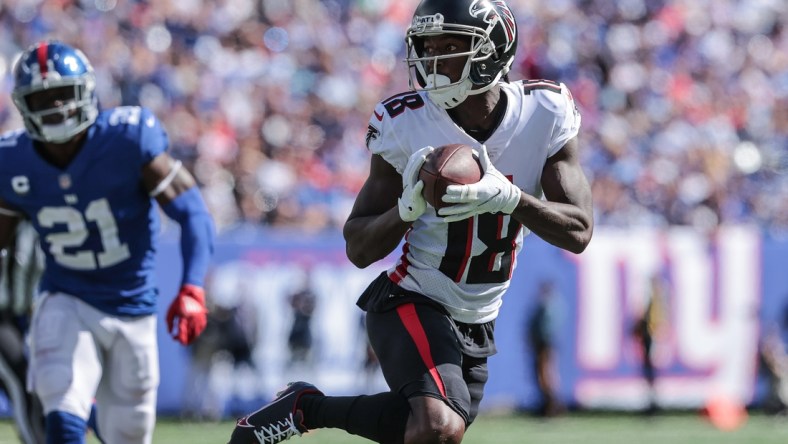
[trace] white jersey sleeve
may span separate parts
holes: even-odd
[[[367,147],[372,154],[376,154],[381,156],[402,175],[411,153],[410,148],[406,146],[404,142],[399,139],[397,132],[393,127],[394,123],[390,114],[387,108],[391,108],[390,103],[391,99],[387,99],[378,103],[375,108],[369,121],[366,139]]]
[[[533,93],[540,106],[551,112],[554,116],[554,120],[551,139],[548,148],[548,157],[552,156],[562,148],[567,142],[578,134],[581,124],[581,117],[574,101],[571,93],[564,83],[560,83],[560,94],[556,94],[551,88],[539,89],[534,89]]]

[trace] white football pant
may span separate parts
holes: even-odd
[[[30,332],[31,358],[29,377],[29,389],[34,390],[41,400],[45,414],[55,411],[63,411],[87,420],[95,397],[97,406],[98,430],[105,442],[115,444],[151,444],[155,421],[157,388],[159,383],[159,371],[155,315],[136,317],[115,317],[102,312],[74,297],[61,293],[44,293],[35,310]]]

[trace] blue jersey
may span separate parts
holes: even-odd
[[[61,169],[44,160],[34,148],[32,141],[24,131],[7,133],[0,137],[0,196],[12,208],[28,217],[40,235],[41,246],[46,256],[46,267],[40,283],[41,290],[70,294],[109,314],[131,316],[155,313],[157,291],[154,273],[154,260],[159,223],[157,207],[142,185],[141,171],[144,166],[167,149],[168,139],[160,123],[149,110],[137,107],[119,107],[101,112],[96,121],[89,129],[82,148],[66,168]]]

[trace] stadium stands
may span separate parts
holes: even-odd
[[[0,6],[0,77],[5,93],[0,96],[0,131],[22,126],[8,96],[12,83],[10,71],[14,55],[33,40],[55,36],[86,50],[101,77],[99,96],[104,106],[138,103],[153,109],[169,129],[173,153],[195,169],[220,230],[243,224],[293,227],[317,232],[341,227],[369,166],[363,135],[375,100],[407,88],[403,66],[404,34],[414,1],[316,1],[236,0],[226,1],[4,0]],[[688,225],[707,230],[723,224],[755,223],[768,233],[785,235],[788,226],[788,57],[788,4],[777,1],[727,0],[636,0],[613,2],[605,0],[568,0],[556,2],[510,1],[521,24],[519,57],[512,79],[548,77],[568,83],[583,113],[584,164],[593,184],[598,225]]]

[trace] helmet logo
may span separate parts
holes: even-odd
[[[505,51],[510,50],[516,38],[516,25],[513,13],[503,0],[473,0],[469,8],[469,14],[474,18],[482,17],[480,19],[492,27],[500,23],[505,32],[506,38],[506,44]]]
[[[444,16],[439,13],[434,14],[426,16],[414,16],[412,23],[412,28],[417,32],[423,32],[429,30],[441,30],[443,26],[444,20]]]
[[[73,56],[67,56],[63,58],[63,62],[71,71],[75,73],[79,71],[79,65],[75,57]]]

